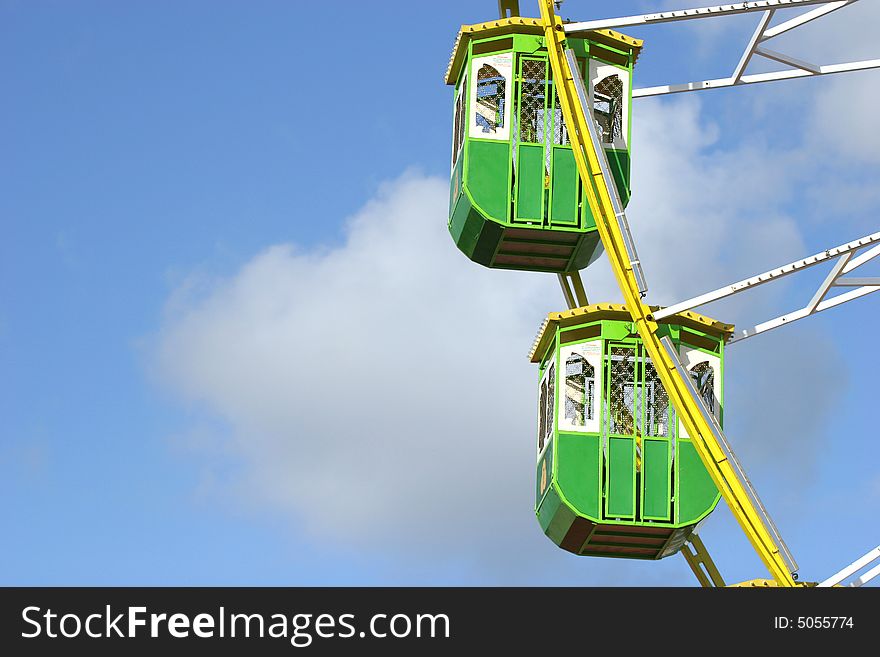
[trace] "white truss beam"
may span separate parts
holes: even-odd
[[[870,570],[845,586],[858,587],[863,585],[880,575],[880,546],[878,546],[848,566],[817,585],[819,587],[833,587],[841,584],[861,570],[876,562],[878,563]]]
[[[845,7],[855,4],[859,0],[763,0],[614,18],[566,24],[564,28],[567,34],[576,34],[591,30],[644,25],[762,12],[759,22],[730,77],[701,80],[679,84],[660,85],[633,90],[633,97],[638,98],[727,87],[797,78],[880,68],[880,59],[846,62],[841,64],[823,65],[811,63],[781,52],[767,48],[763,44],[775,37],[788,32]],[[747,75],[746,70],[756,55],[782,64],[789,68],[767,73]],[[821,5],[772,27],[770,23],[778,10],[814,6]]]
[[[870,261],[880,255],[880,231],[859,239],[827,250],[809,257],[714,290],[654,312],[653,316],[656,321],[742,292],[830,260],[838,259],[829,273],[807,304],[802,308],[745,329],[738,330],[728,342],[729,345],[843,304],[880,290],[880,278],[843,277],[845,274]],[[830,297],[829,292],[836,287],[848,287],[849,291]],[[857,257],[856,251],[867,249]],[[872,249],[865,248],[873,244]]]
[[[795,58],[780,52],[761,47],[756,47],[755,53],[768,59],[773,60],[791,67],[803,70],[813,74],[821,74],[821,67],[797,58]]]
[[[880,231],[852,241],[826,250],[808,257],[782,266],[669,306],[652,314],[656,321],[721,299],[778,279],[819,264],[858,250],[873,244],[877,245],[851,260],[842,269],[840,274],[845,274],[880,255]]]
[[[816,311],[818,306],[828,293],[830,289],[839,278],[843,269],[852,257],[852,251],[843,255],[839,258],[826,278],[820,286],[806,307],[807,312],[811,314]]]
[[[876,257],[880,254],[880,245],[878,245],[870,249],[869,249],[862,254],[852,259],[849,264],[845,266],[842,272],[844,274],[850,273],[850,272]]]
[[[780,23],[764,32],[762,40],[766,40],[784,33],[853,3],[858,0],[844,0],[830,3],[823,7],[816,8],[790,20]]]
[[[864,278],[847,277],[845,278],[839,278],[834,281],[833,286],[848,287],[880,286],[880,277]]]
[[[811,313],[806,307],[749,328],[737,331],[732,338],[728,341],[728,345],[740,342],[745,339],[763,333],[823,311],[880,290],[880,286],[867,286],[854,289],[849,292],[821,301]]]
[[[576,34],[581,32],[599,29],[614,29],[624,27],[674,22],[763,11],[826,4],[840,4],[831,0],[763,0],[759,1],[732,3],[701,8],[686,9],[581,22],[567,23],[564,27],[566,34]]]
[[[775,10],[769,10],[764,13],[737,66],[732,77],[735,83],[739,83],[760,41],[775,13]]]
[[[744,75],[738,83],[732,78],[725,78],[706,80],[680,84],[641,88],[633,90],[633,98],[638,98],[678,93],[722,88],[750,84],[779,81],[798,78],[849,72],[880,68],[880,59],[876,59],[840,64],[819,66],[819,74],[800,69],[789,69],[759,74]]]

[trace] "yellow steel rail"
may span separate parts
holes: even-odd
[[[609,187],[614,182],[605,179],[599,158],[604,156],[590,138],[587,110],[579,100],[574,75],[565,56],[565,35],[561,19],[556,15],[552,0],[539,0],[542,21],[550,63],[578,169],[599,234],[634,324],[678,415],[708,471],[749,540],[779,586],[797,586],[778,546],[725,452],[714,435],[707,418],[702,414],[699,403],[692,395],[686,383],[656,333],[658,324],[654,321],[649,307],[643,304],[632,260],[628,254]]]
[[[683,547],[682,552],[688,564],[703,587],[726,587],[725,582],[704,545],[695,531]]]

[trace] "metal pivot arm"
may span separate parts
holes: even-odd
[[[682,553],[695,576],[703,587],[725,587],[726,585],[724,580],[714,563],[705,546],[702,541],[695,532],[682,549]]]
[[[574,53],[564,51],[565,32],[561,21],[554,11],[552,0],[539,0],[549,60],[557,86],[560,103],[569,133],[578,170],[599,234],[636,329],[684,428],[691,437],[700,457],[748,538],[773,577],[780,586],[796,586],[779,544],[773,538],[721,445],[717,441],[707,420],[702,414],[699,403],[656,334],[658,326],[651,315],[649,307],[642,303],[639,285],[621,226],[622,209],[619,215],[612,200],[613,181],[604,175],[601,161],[604,156],[588,106],[586,91],[578,69]]]
[[[586,306],[589,303],[579,271],[574,271],[557,275],[567,304],[570,309]]]
[[[517,0],[498,0],[500,18],[507,18],[516,16],[520,16],[519,1]]]

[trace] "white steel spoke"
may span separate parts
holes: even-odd
[[[821,301],[812,313],[806,308],[780,316],[747,329],[737,331],[729,341],[728,345],[734,344],[748,338],[791,323],[804,318],[880,290],[880,287],[871,286],[857,288],[852,291]]]
[[[654,318],[658,320],[741,292],[797,272],[862,248],[866,246],[880,242],[880,231],[856,240],[821,252],[800,260],[785,265],[672,305],[653,313]],[[860,260],[862,265],[870,259],[863,259],[867,256],[875,257],[880,254],[880,244],[850,261],[850,265]],[[844,267],[841,273],[847,273],[855,267]]]
[[[737,66],[732,77],[735,83],[738,83],[742,77],[759,43],[775,13],[775,10],[769,10],[764,13],[760,20],[758,25]]]
[[[671,11],[565,24],[564,29],[567,34],[577,34],[593,30],[665,23],[759,12],[763,13],[730,77],[700,80],[686,83],[662,85],[633,89],[632,98],[638,98],[784,80],[810,76],[815,76],[880,68],[880,59],[847,62],[835,64],[821,65],[799,59],[788,54],[764,47],[766,41],[816,20],[842,8],[855,4],[859,0],[762,0]],[[786,65],[787,69],[750,75],[745,72],[756,55]],[[771,27],[771,23],[777,11],[819,5],[797,16]]]
[[[819,587],[831,587],[840,584],[864,568],[876,561],[880,561],[880,546],[878,546],[848,566],[817,585]],[[849,586],[861,586],[880,574],[880,563],[878,565],[854,582]]]
[[[847,273],[880,255],[880,232],[878,232],[774,269],[703,294],[654,312],[653,317],[657,321],[676,314],[753,288],[827,261],[837,259],[831,270],[810,300],[803,308],[736,332],[727,344],[732,344],[829,309],[880,290],[880,278],[843,277]],[[835,287],[847,287],[849,291],[829,298],[828,293]],[[864,252],[857,256],[857,251],[873,245]]]
[[[840,276],[843,269],[852,257],[852,251],[841,256],[835,264],[831,271],[816,292],[811,300],[805,307],[809,314],[815,312],[819,304],[825,297],[831,288]]]
[[[861,266],[876,257],[880,256],[880,245],[878,245],[870,249],[869,249],[862,254],[852,259],[848,265],[844,267],[842,273],[846,274]]]
[[[648,87],[633,90],[633,98],[637,98],[693,91],[708,90],[750,84],[778,81],[818,75],[826,75],[880,68],[880,59],[875,59],[841,64],[818,66],[819,72],[815,73],[800,69],[790,69],[758,74],[744,75],[738,83],[732,78],[720,78],[679,84]]]
[[[761,47],[755,48],[755,53],[772,60],[785,64],[794,68],[798,68],[814,74],[821,74],[821,67],[811,63],[784,54],[779,52]]]
[[[823,7],[816,8],[790,20],[780,23],[772,28],[768,29],[764,34],[762,40],[766,40],[787,32],[793,29],[853,3],[858,0],[844,0],[831,3]]]
[[[847,277],[843,278],[839,278],[834,281],[832,285],[840,287],[853,287],[876,286],[880,286],[880,277],[864,278]]]
[[[831,4],[833,0],[763,0],[759,1],[734,3],[700,8],[687,9],[589,21],[568,23],[564,27],[566,34],[575,34],[585,31],[652,24],[656,24],[731,15],[736,15],[753,12],[800,7],[825,4]]]

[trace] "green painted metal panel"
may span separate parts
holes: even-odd
[[[458,248],[473,261],[486,266],[490,266],[504,229],[498,224],[485,218],[473,204],[466,188],[464,193],[458,198],[449,226],[450,233]]]
[[[630,156],[627,150],[606,149],[606,153],[611,171],[620,197],[623,204],[627,206],[630,196]]]
[[[713,509],[717,503],[719,494],[717,489],[691,441],[679,439],[677,443],[676,452],[677,467],[676,472],[677,489],[676,498],[677,516],[676,520],[677,524],[686,524],[696,521]]]
[[[544,452],[537,465],[536,480],[536,506],[540,505],[540,501],[549,488],[551,487],[553,474],[553,455],[554,442],[552,439],[546,447]]]
[[[601,473],[600,448],[600,437],[594,434],[559,433],[557,437],[558,444],[557,485],[565,499],[579,514],[596,520],[600,518]]]
[[[572,257],[569,267],[569,271],[578,270],[585,268],[601,255],[604,250],[599,237],[598,231],[594,230],[582,236]]]
[[[578,184],[579,178],[573,153],[571,149],[566,147],[552,147],[552,181],[551,185],[552,193],[550,209],[550,216],[551,226],[558,225],[576,226],[578,222]]]
[[[449,212],[451,221],[455,208],[456,204],[461,194],[462,182],[463,157],[459,157],[453,170],[450,185],[450,207]]]
[[[509,184],[510,146],[508,142],[498,141],[486,141],[467,139],[468,159],[464,182],[472,197],[474,204],[483,212],[486,217],[500,223],[506,223],[508,214],[509,200]]]
[[[449,228],[450,233],[457,246],[470,258],[479,237],[483,222],[482,217],[474,211],[468,194],[463,194],[458,197],[450,219]]]
[[[537,519],[543,531],[547,531],[560,506],[562,503],[559,496],[556,492],[555,488],[551,486],[542,501],[536,512]]]
[[[518,146],[516,172],[516,195],[515,216],[517,221],[530,221],[541,222],[543,218],[544,186],[545,165],[544,160],[544,144],[521,144]]]
[[[624,206],[628,204],[630,197],[630,155],[628,150],[605,150],[608,157],[609,163],[616,188]],[[581,212],[582,216],[581,223],[585,230],[596,229],[596,224],[584,192],[581,199],[582,207]]]
[[[609,437],[608,442],[608,490],[606,500],[606,515],[610,518],[633,518],[635,514],[635,455],[633,438]]]
[[[576,517],[575,513],[566,504],[560,504],[554,514],[545,530],[545,534],[555,543],[558,545],[562,542]]]
[[[601,322],[602,328],[602,338],[606,340],[622,340],[628,337],[632,334],[631,323],[611,320],[604,320]]]
[[[670,519],[670,445],[668,440],[643,439],[642,476],[643,490],[642,507],[642,515],[643,519],[666,520]]]

